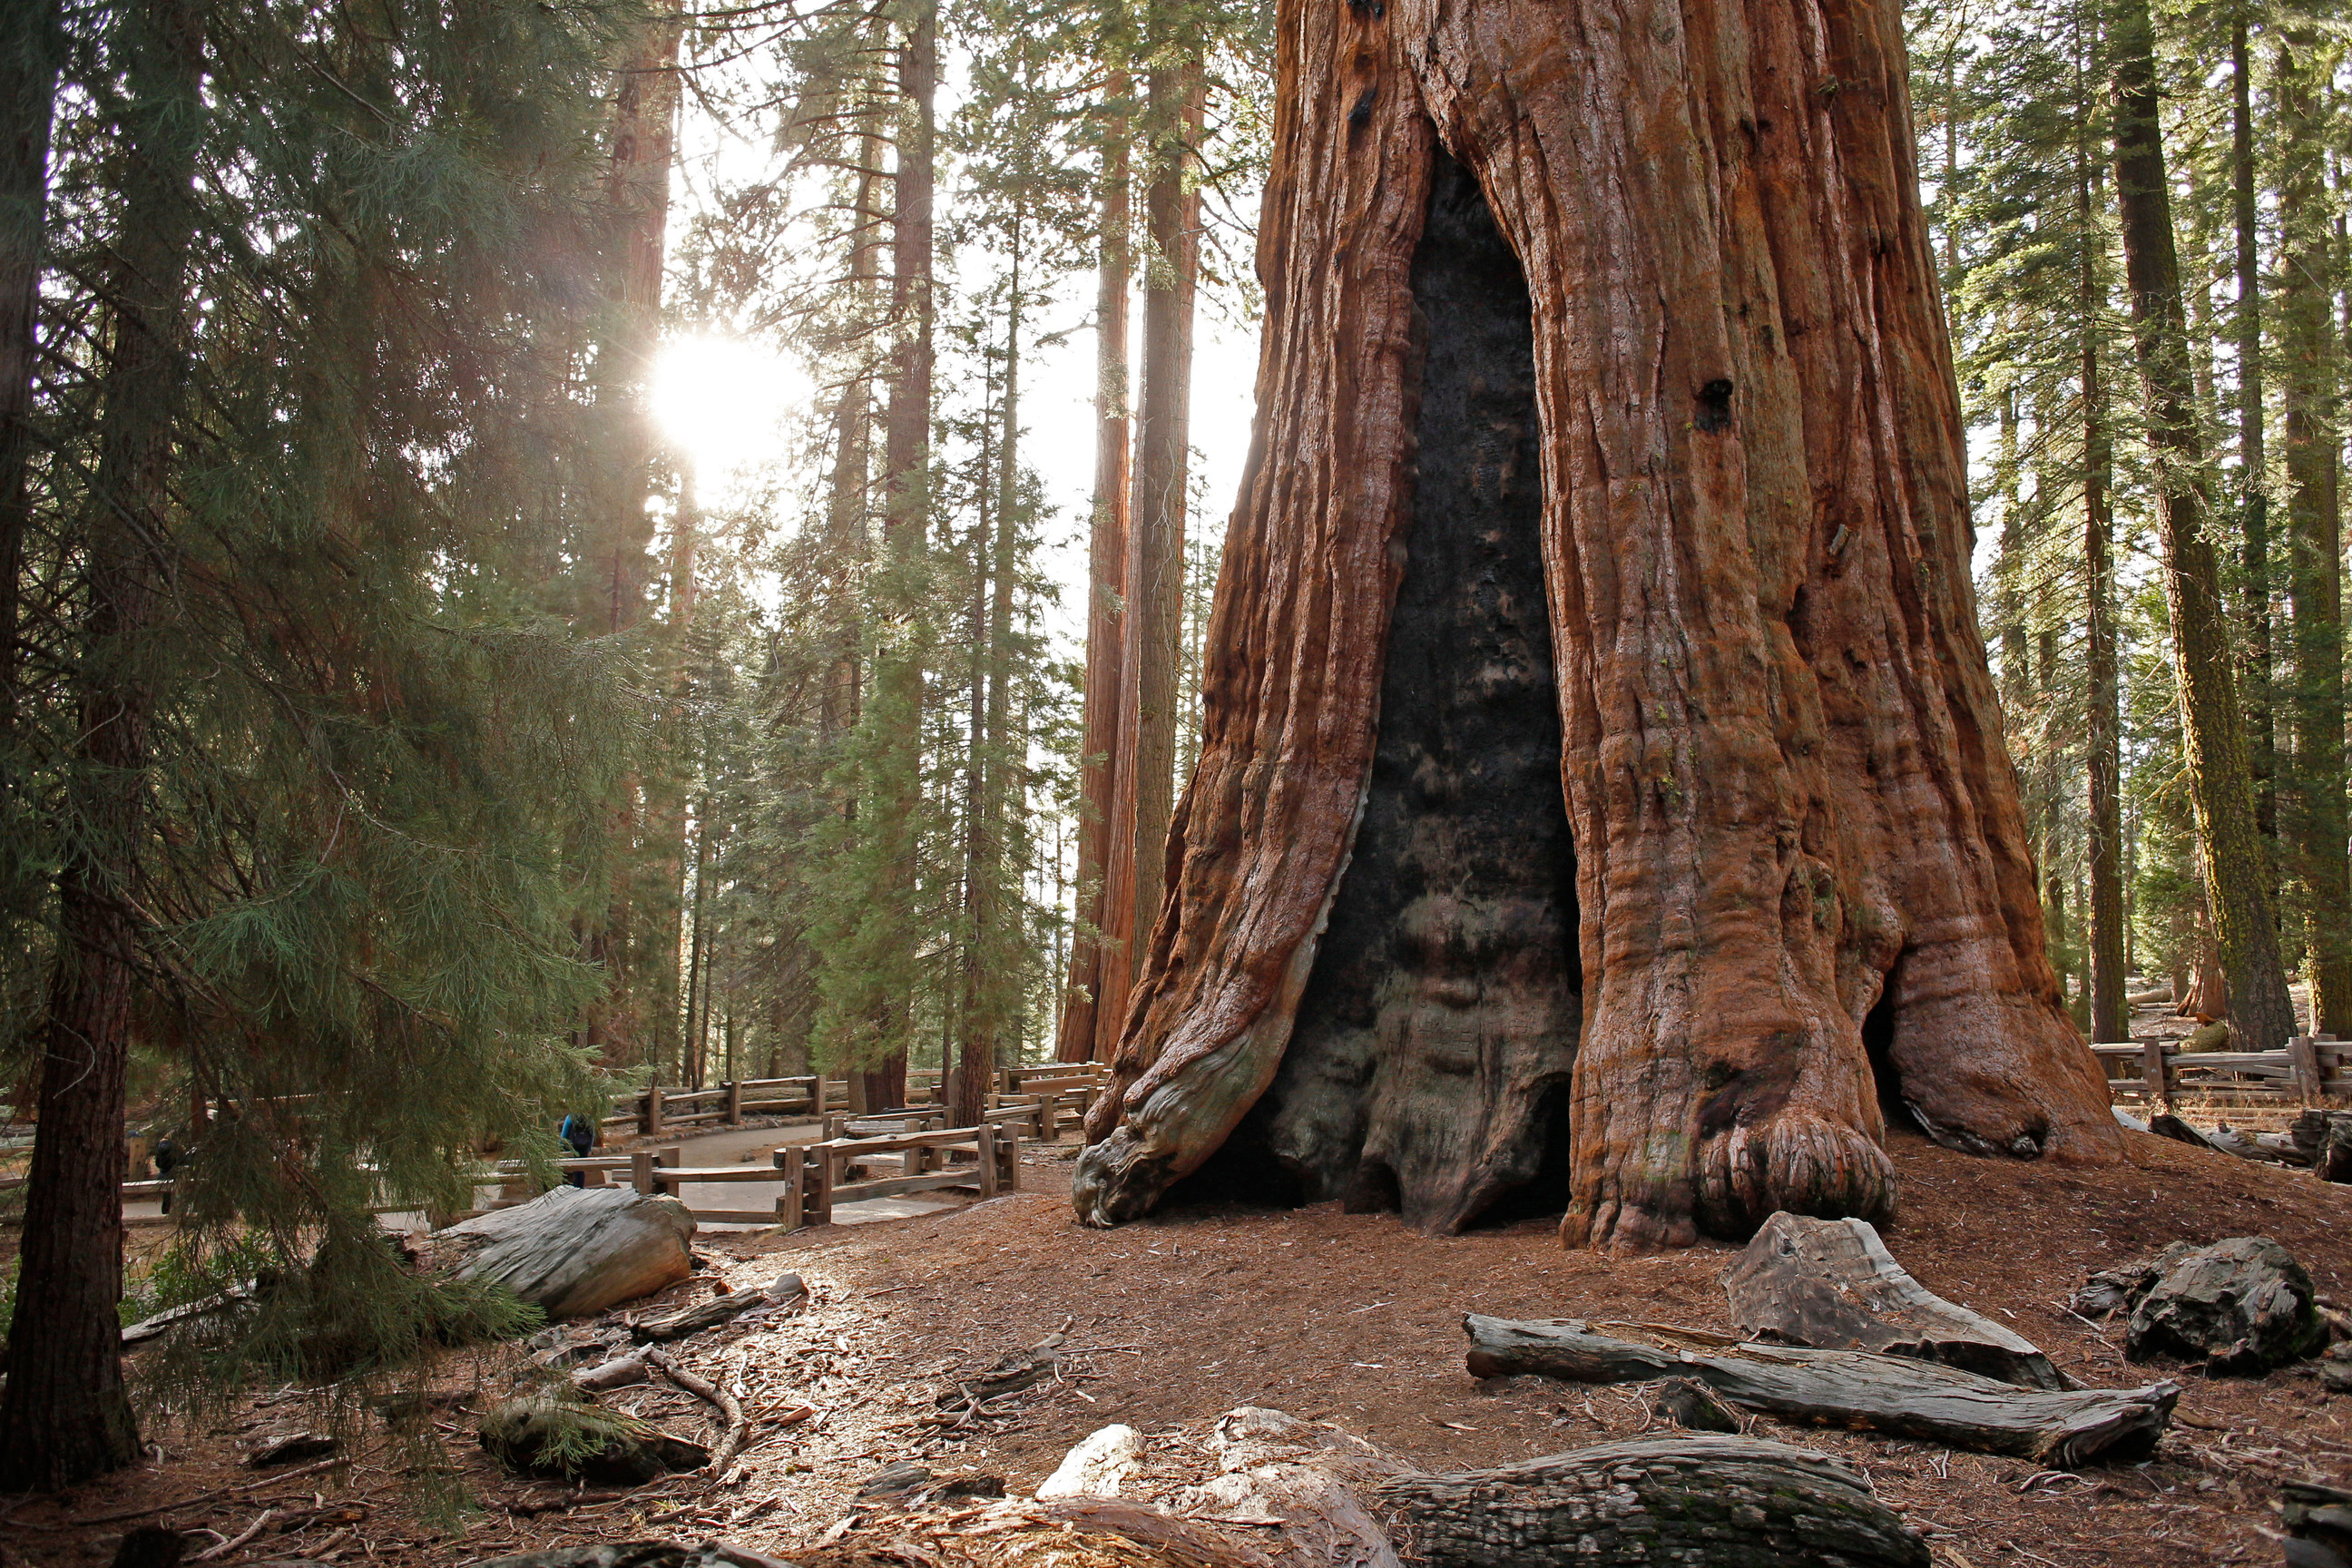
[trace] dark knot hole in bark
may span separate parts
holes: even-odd
[[[1717,433],[1728,428],[1732,423],[1731,405],[1735,384],[1729,379],[1718,378],[1706,383],[1696,393],[1696,428],[1703,433]]]
[[[1889,1129],[1920,1130],[1920,1123],[1904,1095],[1900,1069],[1891,1055],[1894,1039],[1899,964],[1884,978],[1880,995],[1862,1024],[1862,1037],[1881,1112]]]
[[[1412,280],[1423,356],[1416,491],[1383,672],[1375,755],[1360,825],[1276,1082],[1189,1186],[1193,1194],[1274,1203],[1340,1200],[1351,1210],[1395,1209],[1417,1227],[1449,1232],[1480,1217],[1560,1212],[1568,1203],[1568,1089],[1582,1017],[1574,850],[1560,781],[1561,734],[1541,544],[1542,483],[1531,306],[1524,275],[1472,174],[1441,152]]]

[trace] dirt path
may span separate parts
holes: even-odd
[[[407,1515],[385,1454],[360,1465],[351,1489],[368,1500],[367,1546],[376,1563],[453,1564],[557,1543],[715,1534],[772,1550],[804,1542],[850,1509],[859,1482],[900,1458],[1034,1487],[1075,1440],[1115,1419],[1150,1434],[1194,1426],[1239,1403],[1266,1404],[1343,1424],[1432,1468],[1496,1465],[1655,1426],[1636,1392],[1516,1379],[1481,1384],[1463,1371],[1462,1312],[1646,1320],[1727,1328],[1718,1279],[1728,1247],[1623,1260],[1563,1251],[1540,1221],[1452,1238],[1422,1237],[1386,1215],[1215,1208],[1171,1215],[1113,1232],[1076,1228],[1066,1205],[1067,1161],[1047,1154],[1026,1162],[1024,1193],[938,1215],[782,1237],[709,1236],[702,1245],[715,1269],[741,1287],[794,1269],[815,1288],[807,1313],[700,1336],[690,1347],[706,1373],[740,1376],[755,1408],[816,1411],[794,1426],[763,1427],[733,1489],[681,1478],[601,1507],[537,1512],[550,1489],[506,1479],[461,1442],[451,1447],[487,1511],[458,1533],[430,1532]],[[2282,1477],[2352,1475],[2352,1402],[2327,1399],[2305,1368],[2257,1380],[2201,1380],[2171,1366],[2127,1367],[2115,1345],[2058,1305],[2086,1270],[2148,1255],[2168,1241],[2267,1233],[2296,1252],[2331,1299],[2352,1301],[2352,1191],[2146,1138],[2133,1138],[2133,1164],[2096,1172],[1964,1158],[1908,1136],[1894,1142],[1906,1212],[1888,1243],[1927,1287],[2012,1324],[2086,1384],[2120,1384],[2180,1376],[2182,1417],[2152,1461],[2053,1476],[2022,1463],[1848,1433],[1758,1423],[1758,1432],[1844,1455],[1933,1536],[1945,1564],[2179,1565],[2277,1561],[2268,1507]],[[35,1526],[179,1498],[237,1479],[222,1464],[236,1423],[210,1433],[161,1435],[173,1461],[19,1513]],[[933,1398],[954,1380],[1067,1323],[1075,1350],[1065,1379],[944,1431]],[[645,1388],[623,1401],[681,1433],[699,1426],[703,1409],[676,1392]],[[84,1533],[32,1529],[8,1537],[34,1563],[75,1563]],[[231,1533],[258,1512],[259,1500],[234,1500],[171,1517]],[[310,1525],[224,1561],[295,1558],[319,1547],[325,1527]]]

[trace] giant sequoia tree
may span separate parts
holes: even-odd
[[[1879,1216],[1894,1205],[1883,1101],[1951,1146],[2000,1156],[2104,1156],[2116,1141],[2100,1073],[2062,1008],[1973,605],[1961,424],[1916,180],[1896,8],[1846,1],[1284,0],[1274,170],[1259,247],[1268,300],[1256,442],[1225,552],[1204,683],[1203,747],[1170,837],[1167,892],[1074,1195],[1083,1219],[1111,1224],[1145,1211],[1179,1178],[1221,1171],[1450,1230],[1514,1195],[1565,1197],[1569,1242],[1630,1248],[1745,1230],[1775,1209]]]

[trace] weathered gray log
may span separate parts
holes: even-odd
[[[454,1267],[460,1275],[501,1283],[552,1317],[589,1314],[659,1290],[692,1273],[691,1240],[696,1225],[683,1204],[627,1189],[556,1187],[530,1202],[481,1215],[436,1234],[427,1255],[430,1262]]]
[[[2148,1131],[2155,1135],[2188,1144],[2192,1147],[2222,1152],[2212,1141],[2169,1111],[2151,1115],[2148,1123]]]
[[[2307,1271],[2279,1244],[2265,1237],[2239,1237],[2201,1247],[2175,1242],[2158,1256],[2132,1299],[2126,1340],[2126,1355],[2134,1362],[2160,1354],[2203,1362],[2209,1372],[2256,1374],[2325,1349],[2328,1337]]]
[[[2282,1485],[2279,1507],[2285,1537],[2283,1545],[2288,1568],[2352,1568],[2352,1492],[2311,1481],[2288,1481]]]
[[[2012,1331],[1926,1290],[1890,1254],[1874,1226],[1859,1218],[1825,1220],[1782,1212],[1771,1215],[1722,1279],[1733,1321],[1744,1332],[1774,1342],[1826,1350],[1857,1350],[1938,1363],[2021,1386],[2058,1392],[2073,1385],[2039,1349]]]
[[[1834,1458],[1790,1446],[1738,1437],[1695,1435],[1610,1443],[1495,1469],[1396,1478],[1378,1489],[1377,1502],[1402,1515],[1412,1555],[1434,1568],[1519,1568],[1534,1563],[1574,1563],[1580,1568],[1689,1563],[1713,1568],[1780,1568],[1792,1563],[1841,1563],[1855,1568],[1927,1568],[1931,1556],[1920,1534],[1874,1496],[1863,1477]]]
[[[2088,1389],[2061,1393],[2025,1389],[1936,1363],[1865,1352],[1746,1343],[1693,1331],[1611,1324],[1645,1336],[1639,1340],[1598,1333],[1576,1321],[1516,1321],[1475,1315],[1465,1318],[1471,1374],[1481,1377],[1528,1373],[1587,1383],[1630,1383],[1675,1375],[1701,1381],[1731,1404],[1788,1419],[1858,1427],[2071,1468],[2105,1452],[2135,1458],[2147,1453],[2168,1424],[2181,1389],[2168,1381],[2133,1390]]]

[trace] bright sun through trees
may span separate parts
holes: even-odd
[[[758,468],[782,460],[792,436],[791,422],[808,409],[809,380],[797,362],[771,349],[736,337],[697,334],[665,343],[656,362],[651,391],[654,410],[665,438],[692,463],[707,504]]]

